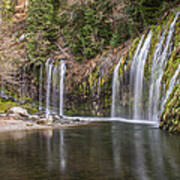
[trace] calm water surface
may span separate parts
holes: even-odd
[[[85,127],[73,128],[73,129],[37,131],[31,132],[24,132],[4,133],[0,134],[0,180],[74,180],[180,180],[180,137],[170,135],[152,127],[138,126],[119,123],[104,123]]]

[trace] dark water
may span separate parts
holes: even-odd
[[[90,126],[64,130],[25,132],[6,133],[0,134],[0,180],[72,180],[154,180],[180,180],[180,137],[170,135],[157,129],[151,127],[137,126],[118,123],[105,123]]]

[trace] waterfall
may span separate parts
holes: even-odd
[[[168,33],[166,38],[165,45],[164,49],[162,50],[163,43],[161,46],[161,42],[162,44],[164,39],[164,35],[162,35],[159,46],[157,46],[156,52],[154,56],[153,62],[153,66],[151,76],[152,79],[151,80],[149,102],[149,119],[150,120],[158,121],[160,112],[160,105],[161,101],[160,99],[161,91],[160,93],[161,87],[161,83],[164,71],[164,68],[168,60],[169,53],[170,55],[172,50],[171,44],[172,45],[171,41],[172,41],[176,23],[177,20],[179,15],[180,15],[180,12],[178,12],[173,21],[170,25]]]
[[[112,100],[111,117],[123,117],[123,107],[120,107],[120,102],[123,103],[124,99],[129,101],[127,105],[129,109],[129,115],[126,116],[135,119],[147,119],[150,121],[158,122],[160,114],[162,112],[165,105],[174,87],[178,82],[177,80],[180,72],[180,64],[170,81],[168,89],[164,97],[161,93],[162,85],[162,81],[166,65],[171,54],[173,49],[173,37],[175,29],[176,23],[180,14],[180,12],[178,12],[168,28],[162,32],[159,36],[159,42],[156,44],[152,59],[152,64],[150,77],[149,84],[145,80],[144,74],[146,62],[150,54],[152,38],[153,34],[151,30],[146,37],[143,34],[140,39],[133,57],[132,61],[130,65],[130,72],[125,70],[121,78],[120,78],[118,74],[120,65],[120,61],[114,71],[113,77],[112,94]],[[127,78],[124,77],[128,72],[129,78],[129,86],[127,86]],[[123,88],[127,88],[124,93]],[[119,80],[123,78],[122,82]],[[125,96],[128,94],[129,97]],[[148,98],[145,97],[148,96]]]
[[[46,91],[46,117],[48,117],[50,113],[50,99],[51,87],[51,83],[52,69],[53,65],[50,61],[50,59],[48,59],[46,63],[46,68],[47,76]]]
[[[43,98],[42,94],[43,88],[43,66],[41,63],[40,70],[39,85],[39,110],[42,110],[42,102]]]
[[[179,65],[171,80],[169,84],[169,86],[164,99],[162,103],[161,110],[161,114],[163,112],[165,104],[167,103],[167,99],[168,100],[170,95],[173,90],[174,87],[177,83],[178,82],[177,79],[178,78],[180,77],[180,63]]]
[[[46,79],[45,90],[46,88],[45,100],[46,98],[46,117],[47,117],[52,113],[56,113],[54,114],[60,113],[58,114],[62,116],[63,116],[63,105],[64,87],[64,83],[66,68],[65,61],[63,60],[61,60],[60,66],[53,65],[53,63],[50,58],[46,61],[45,67],[46,73],[43,73],[43,65],[40,66],[39,83],[39,110],[42,110],[43,92],[43,79]],[[43,78],[43,74],[47,75],[46,76],[46,78]],[[59,100],[59,105],[58,103]],[[59,86],[59,90],[58,88]]]
[[[116,66],[114,70],[113,77],[112,92],[112,100],[111,113],[111,117],[115,117],[117,116],[117,112],[119,108],[119,105],[118,107],[117,103],[119,100],[120,87],[119,74],[119,68],[121,64],[122,59],[120,59],[120,60]]]
[[[60,88],[59,93],[60,91],[59,102],[60,102],[59,107],[59,115],[62,116],[63,116],[63,109],[64,101],[63,103],[64,97],[63,98],[64,94],[64,83],[66,68],[65,61],[63,60],[61,60],[60,69]]]
[[[54,113],[57,113],[58,101],[57,103],[58,100],[57,95],[58,97],[57,91],[58,79],[57,81],[58,75],[58,70],[57,66],[54,66],[53,71],[53,75],[52,82],[53,80],[52,87],[53,85],[52,92],[52,104]]]
[[[156,48],[152,62],[153,62],[151,72],[150,91],[149,89],[149,101],[148,112],[148,116],[149,120],[156,119],[157,115],[158,112],[156,107],[157,105],[158,98],[157,96],[157,92],[155,95],[155,88],[157,88],[158,87],[156,81],[157,79],[160,75],[161,67],[158,66],[161,57],[162,47],[163,49],[163,44],[165,37],[165,31],[164,31],[161,36],[160,40],[156,47]]]
[[[143,91],[144,73],[144,68],[145,64],[148,54],[151,42],[152,34],[152,32],[150,31],[139,53],[139,54],[135,60],[137,59],[137,64],[134,69],[135,78],[134,91],[134,111],[133,118],[136,119],[142,119],[143,109],[143,105],[142,101]]]
[[[125,59],[121,58],[115,67],[113,72],[112,89],[111,119],[126,118],[134,119],[134,123],[139,121],[149,123],[157,123],[167,101],[175,85],[179,83],[180,65],[178,66],[171,79],[165,95],[161,91],[163,88],[163,79],[164,72],[173,49],[173,39],[176,23],[180,14],[180,12],[178,12],[171,23],[170,22],[168,28],[164,29],[157,35],[158,39],[152,40],[155,35],[152,31],[149,31],[146,36],[142,35],[139,41],[131,62],[128,62],[131,55]],[[65,78],[66,68],[65,60],[61,60],[59,66],[53,64],[50,58],[46,62],[45,67],[46,73],[43,72],[43,66],[40,67],[39,90],[39,109],[41,109],[43,98],[43,79],[46,79],[46,116],[53,112],[62,116],[64,115],[63,111],[64,101]],[[93,94],[99,97],[101,92],[101,82],[107,71],[100,67],[97,72],[96,79],[93,79]],[[122,68],[123,73],[120,74],[120,65]],[[46,78],[42,75],[46,74]],[[157,40],[158,42],[154,45]]]

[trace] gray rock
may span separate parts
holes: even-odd
[[[12,107],[8,112],[8,114],[11,114],[20,115],[20,116],[29,118],[30,116],[27,111],[27,110],[20,107]]]

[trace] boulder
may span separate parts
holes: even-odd
[[[30,116],[27,111],[27,110],[20,107],[12,107],[8,112],[8,114],[12,114],[19,115],[20,116],[29,118]]]

